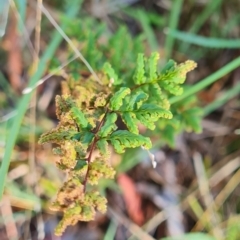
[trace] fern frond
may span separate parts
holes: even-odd
[[[98,136],[101,138],[107,137],[110,134],[115,130],[117,129],[117,127],[115,123],[117,119],[117,114],[115,113],[110,113],[106,115],[106,120],[104,124],[101,128],[99,132],[98,131]]]
[[[155,53],[152,53],[148,60],[149,76],[149,78],[150,82],[151,82],[157,79],[158,75],[158,71],[157,69],[158,61],[160,57],[158,53],[157,52],[153,52]]]
[[[170,104],[167,97],[167,94],[162,91],[159,85],[160,84],[155,83],[153,84],[149,84],[148,92],[152,94],[149,95],[149,102],[151,103],[155,103],[159,105],[159,107],[163,108],[164,109],[169,110],[170,106]]]
[[[118,64],[129,53],[121,46],[121,51],[115,47],[114,52],[109,53],[113,67],[107,62],[99,74],[102,81],[97,84],[90,74],[76,82],[82,75],[71,73],[67,82],[63,86],[64,95],[56,97],[56,113],[60,123],[56,128],[42,135],[39,140],[41,144],[49,142],[58,144],[53,153],[59,155],[58,167],[67,173],[67,180],[59,190],[55,201],[52,205],[52,209],[63,212],[63,217],[56,229],[56,234],[60,236],[67,226],[75,224],[79,221],[88,221],[93,220],[97,210],[106,212],[106,199],[101,196],[96,186],[101,178],[113,179],[116,172],[109,163],[110,154],[109,145],[111,145],[118,154],[123,153],[128,148],[142,147],[149,150],[152,146],[151,139],[139,134],[139,124],[143,124],[147,128],[152,130],[157,126],[157,131],[164,134],[163,138],[170,146],[174,146],[174,135],[182,129],[200,131],[200,114],[199,109],[194,107],[196,103],[194,99],[187,99],[170,107],[169,96],[182,94],[183,89],[182,85],[186,78],[186,74],[197,66],[192,60],[178,65],[171,59],[160,72],[158,68],[159,53],[153,53],[148,59],[142,54],[138,55],[135,71],[129,66],[130,62],[128,57],[127,64]],[[94,33],[89,33],[85,28],[84,33],[89,36],[90,41],[83,51],[88,57],[93,58],[92,46]],[[119,46],[119,36],[126,33],[126,29],[122,28],[111,40],[112,46]],[[117,121],[119,116],[123,121],[125,130],[120,130]],[[121,71],[131,68],[127,73],[120,75]],[[79,64],[76,60],[74,68],[79,68]],[[101,55],[96,55],[99,60]],[[128,37],[125,41],[130,41]],[[133,65],[135,61],[130,61]]]
[[[55,143],[60,144],[62,141],[69,140],[74,137],[77,133],[77,131],[69,129],[61,128],[56,128],[46,133],[42,134],[40,138],[39,139],[39,144],[42,144],[50,142],[51,143]]]
[[[115,172],[113,168],[103,160],[100,157],[99,159],[97,158],[96,160],[90,163],[89,164],[89,176],[88,180],[89,184],[93,185],[97,185],[99,183],[99,179],[103,178],[112,179],[114,178],[115,174]]]
[[[96,146],[100,153],[103,157],[108,157],[110,154],[108,147],[108,143],[106,139],[101,139],[97,141],[97,145]]]
[[[145,62],[144,55],[142,54],[138,54],[137,60],[137,64],[134,76],[133,77],[134,82],[136,85],[140,85],[144,83],[145,83],[146,79],[145,74]]]
[[[123,107],[125,109],[129,111],[131,111],[131,110],[140,108],[143,103],[144,102],[148,99],[148,95],[145,93],[141,91],[138,91],[138,92],[131,94],[130,97],[127,98]]]
[[[155,126],[154,122],[155,122],[160,118],[172,119],[172,113],[169,111],[158,107],[157,105],[153,104],[144,104],[140,109],[135,112],[137,119],[144,125],[148,128],[152,130],[156,127]]]
[[[131,91],[130,88],[125,87],[121,87],[112,97],[110,100],[110,103],[109,108],[114,111],[115,111],[119,110],[123,103],[123,99],[126,95],[130,94]]]
[[[122,112],[121,115],[123,121],[129,130],[131,132],[135,134],[138,134],[139,132],[137,124],[138,124],[138,121],[135,114],[132,112]]]
[[[180,86],[172,82],[168,81],[161,81],[163,82],[159,82],[159,84],[160,88],[161,88],[170,93],[173,95],[179,96],[177,95],[182,95],[183,91],[183,88]]]
[[[103,67],[103,71],[109,78],[110,82],[114,85],[118,85],[122,84],[122,80],[118,78],[117,74],[115,72],[110,63],[106,62],[108,63],[105,63]]]
[[[88,121],[84,114],[83,113],[80,109],[76,107],[72,107],[71,109],[72,117],[76,122],[81,129],[90,129],[91,127],[91,126]]]
[[[109,142],[110,141],[114,148],[117,153],[122,153],[124,152],[126,148],[135,148],[141,146],[145,147],[147,149],[151,148],[152,145],[150,139],[146,137],[144,137],[140,135],[134,134],[128,131],[124,130],[119,130],[117,131],[112,133],[108,138]]]

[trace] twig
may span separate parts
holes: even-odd
[[[119,212],[116,211],[110,207],[108,207],[109,215],[113,216],[117,221],[118,222],[122,224],[134,235],[140,239],[149,240],[155,240],[154,238],[144,231],[138,226],[132,222]]]
[[[60,27],[57,23],[49,13],[46,8],[42,5],[41,4],[41,9],[42,11],[49,20],[62,36],[68,43],[76,54],[82,61],[86,66],[92,74],[97,82],[101,82],[99,78],[90,65],[77,48],[73,43],[72,41],[65,33]]]
[[[17,229],[13,216],[12,208],[10,202],[9,198],[5,196],[4,196],[1,202],[0,201],[0,206],[3,219],[6,230],[6,232],[8,239],[13,240],[17,240],[18,238],[18,233]]]

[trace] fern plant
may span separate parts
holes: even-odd
[[[132,37],[130,33],[124,25],[120,25],[114,34],[111,35],[107,27],[104,23],[99,24],[96,20],[87,16],[84,16],[84,21],[78,18],[73,21],[67,18],[64,18],[65,23],[68,27],[66,33],[75,43],[81,51],[95,71],[102,71],[103,63],[107,61],[110,62],[115,73],[126,81],[128,87],[133,85],[133,74],[136,67],[136,61],[138,53],[144,51],[144,41],[146,37],[142,34]],[[199,132],[201,131],[201,125],[200,123],[202,112],[201,108],[197,108],[197,99],[195,96],[191,96],[181,101],[171,105],[170,109],[173,114],[173,118],[171,120],[162,118],[157,122],[155,131],[153,132],[158,134],[162,144],[167,144],[173,148],[175,144],[175,135],[184,130]],[[67,71],[68,75],[76,80],[79,80],[79,74],[86,74],[87,68],[81,61],[75,61],[67,67]],[[61,64],[56,58],[51,62],[50,69],[55,68]],[[72,56],[72,51],[68,48],[69,58]],[[168,66],[174,63],[173,61],[169,61]],[[122,39],[124,39],[124,46],[122,43]],[[185,89],[188,86],[184,86]],[[107,68],[108,64],[105,67]]]
[[[60,156],[57,166],[67,174],[67,179],[58,192],[56,199],[52,204],[51,209],[63,212],[63,217],[56,229],[56,234],[61,235],[67,226],[76,224],[79,221],[88,221],[93,220],[97,209],[98,210],[105,213],[106,209],[106,198],[101,196],[96,186],[101,178],[114,178],[115,172],[110,162],[110,153],[109,146],[110,144],[117,153],[121,154],[128,148],[142,147],[149,150],[152,146],[151,139],[139,133],[139,123],[152,131],[155,127],[155,123],[160,119],[171,120],[174,114],[170,111],[169,98],[173,95],[180,95],[183,91],[182,85],[186,78],[186,74],[196,67],[196,63],[192,61],[186,61],[185,63],[177,64],[171,59],[159,73],[158,68],[158,61],[159,57],[158,53],[153,53],[148,59],[143,54],[139,54],[137,60],[136,69],[130,78],[124,79],[117,74],[108,62],[103,67],[103,71],[99,72],[101,83],[95,81],[91,74],[87,79],[83,77],[77,81],[70,75],[66,82],[62,82],[62,95],[56,97],[56,113],[59,123],[56,128],[42,135],[39,141],[42,144],[49,142],[57,144],[59,146],[53,149],[54,153]],[[120,118],[125,125],[125,129],[120,129],[116,122]]]

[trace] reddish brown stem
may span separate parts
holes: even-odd
[[[89,173],[89,165],[91,161],[92,155],[96,145],[97,141],[99,140],[97,136],[96,136],[98,132],[101,128],[103,124],[105,119],[108,112],[108,110],[107,110],[104,115],[104,116],[98,126],[96,130],[95,136],[92,143],[89,151],[89,155],[87,159],[86,160],[88,164],[87,170],[84,180],[83,184],[84,186],[84,191],[85,193],[87,181]]]

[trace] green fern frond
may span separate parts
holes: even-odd
[[[130,97],[127,98],[123,107],[125,109],[129,111],[133,110],[134,109],[139,109],[143,103],[144,102],[148,99],[148,95],[145,93],[141,91],[138,91],[138,92],[131,94]]]
[[[168,60],[168,61],[162,69],[160,73],[161,75],[165,75],[170,72],[173,71],[174,71],[175,65],[176,67],[176,62],[173,60],[172,59]]]
[[[158,71],[157,69],[158,65],[158,61],[160,57],[158,53],[157,52],[153,52],[155,53],[152,53],[148,60],[147,65],[148,63],[149,73],[149,78],[151,82],[154,80],[156,80],[158,76]]]
[[[138,121],[135,114],[132,112],[122,112],[121,115],[123,121],[127,127],[129,131],[135,134],[138,134],[139,132],[137,124],[138,124]]]
[[[144,104],[140,109],[135,112],[137,119],[144,125],[148,128],[152,130],[156,127],[155,126],[154,122],[155,122],[160,118],[172,119],[172,113],[169,111],[158,107],[157,105],[153,104]]]
[[[169,60],[169,61],[166,65],[161,72],[160,76],[159,81],[167,81],[176,84],[182,84],[185,82],[186,78],[186,74],[192,70],[197,66],[195,62],[190,60],[187,61],[183,63],[177,65],[173,60]]]
[[[103,157],[108,157],[110,154],[108,147],[108,143],[106,139],[102,139],[98,140],[98,141],[96,146],[100,153]]]
[[[83,145],[87,145],[91,144],[91,141],[92,143],[94,137],[95,137],[94,133],[93,133],[90,131],[82,131],[84,132],[79,132],[75,135],[75,139],[78,139]]]
[[[87,162],[86,159],[78,159],[76,162],[75,167],[74,165],[74,170],[78,171],[83,169],[83,168],[87,166]]]
[[[110,103],[109,108],[114,111],[115,111],[119,110],[123,103],[123,98],[127,96],[126,95],[130,94],[131,91],[130,88],[125,87],[121,87],[112,97],[110,100]]]
[[[163,82],[159,82],[159,86],[166,91],[172,94],[173,95],[177,95],[175,96],[182,95],[183,91],[183,88],[180,86],[172,82],[168,81],[161,81]]]
[[[39,139],[39,144],[42,144],[50,142],[51,143],[56,143],[58,144],[62,142],[63,141],[71,139],[77,132],[73,130],[69,129],[56,128],[44,134],[43,133]]]
[[[110,135],[108,138],[109,142],[110,141],[114,148],[117,153],[122,153],[124,152],[126,148],[134,148],[142,146],[147,149],[151,148],[152,144],[149,138],[141,136],[141,135],[134,134],[128,131],[124,130],[118,130]]]
[[[117,129],[117,127],[115,123],[117,119],[117,114],[115,113],[110,113],[106,115],[106,119],[104,124],[99,131],[98,134],[99,137],[102,138],[106,137],[113,132],[113,131]]]
[[[149,102],[151,103],[155,103],[159,105],[159,107],[163,108],[164,109],[169,110],[170,106],[170,104],[167,97],[167,94],[162,91],[159,85],[160,84],[155,83],[153,84],[149,84],[148,88],[149,86],[148,92],[152,94],[149,95]]]
[[[109,77],[110,83],[112,83],[114,85],[118,85],[122,84],[122,80],[118,78],[117,74],[115,72],[110,63],[109,64],[108,62],[104,64],[103,68],[103,72]]]
[[[145,74],[145,59],[143,54],[138,54],[137,63],[135,73],[133,77],[134,82],[136,85],[140,85],[144,83],[145,83],[146,79]]]
[[[91,126],[88,121],[84,114],[83,113],[80,109],[76,107],[72,107],[71,109],[72,117],[76,122],[80,128],[81,129],[90,129],[91,127]]]
[[[200,108],[195,107],[190,109],[189,109],[185,111],[182,115],[185,121],[186,129],[188,131],[193,131],[197,133],[201,133],[202,131],[201,123],[201,119],[200,117],[202,116],[203,112]]]

